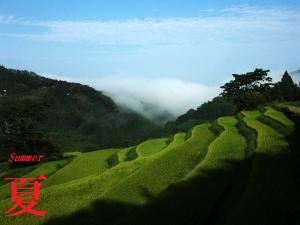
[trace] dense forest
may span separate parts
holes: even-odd
[[[50,152],[51,157],[57,158],[61,152],[70,151],[87,151],[112,147],[128,146],[138,143],[147,138],[161,135],[161,128],[142,116],[127,109],[126,110],[117,105],[112,99],[104,95],[101,91],[97,91],[89,86],[46,78],[38,75],[32,72],[8,69],[1,65],[0,70],[0,141],[1,151],[1,160],[7,158],[7,154],[12,151],[31,152],[35,152],[42,149],[46,152]]]

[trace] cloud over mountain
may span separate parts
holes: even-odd
[[[86,82],[95,88],[102,90],[113,98],[119,104],[124,105],[149,117],[154,113],[151,108],[155,108],[159,111],[163,111],[166,110],[177,116],[185,112],[191,108],[196,108],[202,103],[218,95],[219,89],[214,86],[210,86],[199,83],[176,79],[156,79],[107,77],[90,81]]]

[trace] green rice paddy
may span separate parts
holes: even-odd
[[[147,205],[174,186],[195,180],[200,180],[192,186],[200,191],[197,207],[203,212],[203,218],[211,211],[220,200],[224,194],[232,184],[235,175],[245,159],[251,158],[251,162],[246,174],[247,184],[240,193],[238,199],[232,206],[233,212],[242,215],[232,219],[234,215],[229,214],[224,217],[224,221],[232,221],[241,222],[240,218],[250,218],[261,213],[261,210],[274,209],[275,213],[278,209],[275,200],[280,202],[282,208],[287,208],[292,194],[291,173],[289,163],[289,144],[285,135],[277,130],[270,123],[279,123],[286,128],[293,128],[295,124],[281,112],[267,106],[265,112],[253,111],[243,111],[237,117],[231,116],[221,117],[213,123],[207,123],[195,126],[189,135],[179,132],[171,138],[161,138],[148,140],[136,146],[126,148],[101,150],[85,153],[69,153],[65,155],[66,158],[60,161],[43,163],[23,177],[36,177],[43,173],[48,179],[42,183],[41,201],[37,208],[46,210],[48,213],[46,217],[37,217],[25,214],[15,218],[6,218],[2,212],[0,216],[0,225],[40,225],[53,218],[67,216],[81,209],[88,209],[93,201],[119,202],[131,205]],[[1,184],[0,189],[0,204],[2,209],[7,209],[11,206],[9,184]],[[224,171],[225,176],[214,179],[208,179],[216,171]],[[262,116],[268,117],[271,122],[266,124],[258,118]]]

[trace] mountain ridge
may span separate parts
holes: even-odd
[[[109,97],[89,86],[76,83],[46,78],[35,73],[21,70],[8,69],[1,65],[0,70],[0,95],[2,99],[14,98],[21,99],[28,98],[35,101],[41,101],[47,104],[42,122],[37,124],[38,129],[43,133],[63,151],[87,151],[105,148],[133,145],[141,141],[161,134],[161,129],[155,124],[141,115],[128,109],[123,108],[117,104]]]

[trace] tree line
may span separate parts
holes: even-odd
[[[191,109],[184,114],[180,116],[174,121],[167,122],[164,128],[165,132],[169,134],[181,131],[187,131],[197,124],[207,122],[216,119],[221,116],[228,116],[233,115],[237,112],[244,109],[254,109],[260,105],[269,103],[273,101],[291,101],[300,100],[300,85],[295,84],[289,73],[286,70],[279,82],[272,82],[272,78],[268,76],[269,70],[259,69],[258,68],[253,71],[242,74],[233,74],[233,79],[221,86],[222,91],[219,96],[215,97],[213,100],[203,103],[196,109]]]
[[[280,81],[276,83],[272,83],[272,78],[268,76],[269,70],[259,69],[256,68],[253,72],[249,72],[244,74],[233,74],[234,79],[220,87],[223,89],[221,96],[225,97],[232,101],[236,104],[238,110],[247,109],[253,109],[262,104],[272,101],[294,101],[300,99],[300,86],[295,83],[289,73],[286,70]]]

